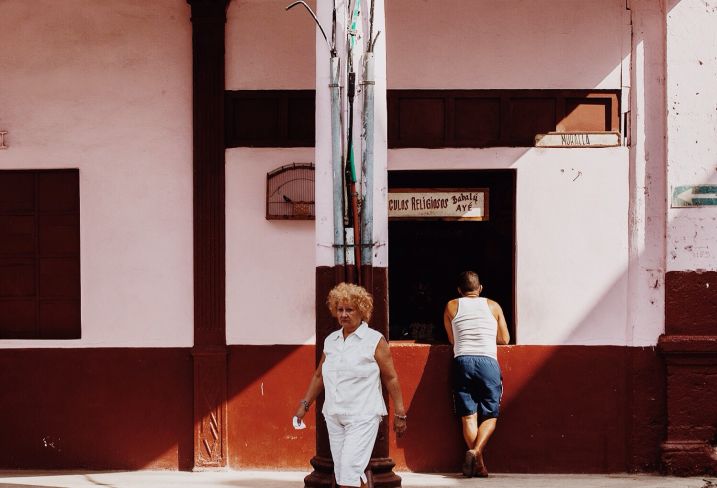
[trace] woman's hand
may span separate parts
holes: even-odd
[[[407,426],[406,411],[404,406],[403,399],[397,374],[392,359],[389,346],[385,339],[381,338],[378,344],[374,355],[375,359],[378,364],[383,382],[393,402],[394,412],[394,424],[393,428],[399,438],[406,430]]]
[[[393,428],[397,435],[397,437],[400,437],[406,432],[407,428],[407,422],[406,418],[394,417],[394,423]]]
[[[303,403],[300,403],[295,414],[295,416],[299,419],[304,419],[302,418],[306,415],[307,411],[305,408]]]
[[[301,421],[308,411],[310,406],[324,389],[322,373],[322,366],[327,356],[323,353],[318,366],[312,376],[307,391],[303,397],[303,399],[299,401],[295,415]]]

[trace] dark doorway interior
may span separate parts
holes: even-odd
[[[489,188],[489,221],[447,221],[433,220],[389,221],[389,317],[390,339],[434,343],[446,343],[447,339],[442,322],[443,309],[447,301],[457,296],[455,279],[462,270],[475,270],[479,275],[484,287],[483,295],[496,301],[502,306],[511,332],[511,342],[515,341],[514,315],[515,297],[515,204],[516,170],[457,170],[453,171],[390,171],[388,175],[389,188]]]

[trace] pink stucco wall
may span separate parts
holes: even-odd
[[[626,29],[624,0],[579,1],[571,0],[503,0],[498,2],[490,0],[392,0],[386,4],[388,78],[389,88],[580,88],[621,88],[620,60],[630,53],[630,40],[622,35]]]
[[[5,141],[9,148],[0,152],[0,169],[80,168],[82,339],[67,341],[0,341],[0,347],[191,346],[193,338],[192,227],[191,29],[188,4],[171,0],[120,0],[110,2],[4,0],[0,17],[0,43],[3,47],[3,65],[0,80],[0,126],[9,132]]]
[[[661,105],[654,103],[664,85],[664,37],[661,6],[647,0],[633,0],[628,11],[623,1],[585,2],[578,12],[568,0],[506,1],[488,8],[486,2],[393,1],[386,6],[386,25],[377,47],[377,87],[410,88],[623,88],[623,111],[630,110],[632,148],[603,149],[391,150],[380,149],[378,165],[394,169],[452,169],[517,168],[518,174],[517,266],[518,342],[524,344],[654,344],[663,326],[661,279],[664,268],[664,204],[667,188]],[[0,128],[8,130],[9,149],[0,153],[3,168],[79,167],[81,176],[83,339],[76,341],[2,341],[2,347],[98,345],[192,345],[191,74],[191,28],[188,5],[167,0],[152,3],[124,0],[108,6],[69,1],[59,6],[45,0],[46,17],[19,0],[4,2],[0,36],[7,53],[0,88]],[[227,150],[227,339],[232,344],[307,343],[313,341],[314,266],[331,263],[330,186],[318,184],[316,234],[311,222],[267,222],[263,214],[265,172],[291,161],[316,161],[318,182],[326,182],[328,83],[326,47],[304,11],[283,12],[283,2],[269,1],[230,2],[227,26],[227,88],[232,89],[317,88],[317,149]],[[701,119],[699,145],[689,137],[690,118],[670,109],[670,185],[687,179],[714,181],[714,145],[703,132],[714,127],[714,115],[691,92],[689,74],[714,78],[714,63],[706,57],[682,67],[679,32],[697,12],[670,4],[672,51],[676,68],[668,75],[670,100],[692,102],[687,112]],[[708,210],[671,211],[671,240],[678,243],[713,217]],[[288,281],[307,284],[285,301],[276,297],[274,290],[282,280],[266,275],[269,254]],[[714,266],[687,255],[685,245],[669,266]],[[385,214],[377,213],[376,239],[386,239]],[[385,111],[377,117],[379,141],[385,143]],[[317,11],[325,24],[330,13],[321,2]],[[385,181],[376,181],[375,194],[385,197]],[[458,38],[473,49],[454,50]],[[376,264],[386,264],[384,245]],[[700,17],[711,26],[712,14]],[[715,98],[709,86],[700,91]]]
[[[284,8],[293,2],[282,0],[235,0],[230,2],[227,13],[226,38],[226,85],[229,90],[250,89],[313,89],[315,81],[314,46],[314,23],[303,7],[298,6],[286,12]],[[317,5],[315,0],[306,2],[313,8]]]
[[[314,148],[271,149],[237,148],[226,150],[226,314],[226,332],[228,344],[313,344],[315,340],[315,293],[314,220],[266,220],[265,215],[267,173],[284,165],[296,162],[313,162]]]
[[[513,168],[517,170],[516,261],[516,297],[517,301],[516,338],[519,344],[625,344],[627,303],[628,234],[627,229],[628,201],[628,149],[619,147],[611,149],[562,149],[518,148],[427,150],[410,149],[389,151],[389,166],[391,170],[414,169],[486,169]]]
[[[387,76],[390,88],[620,88],[623,92],[621,117],[630,121],[630,148],[552,150],[499,148],[483,150],[391,150],[388,154],[388,169],[468,169],[517,168],[517,339],[519,344],[577,344],[654,345],[664,328],[664,299],[662,290],[665,257],[664,240],[665,189],[664,106],[659,102],[664,85],[664,50],[663,9],[660,3],[638,0],[626,7],[624,2],[583,2],[578,12],[573,2],[504,2],[489,10],[482,2],[403,2],[398,0],[386,6]],[[328,156],[327,101],[319,97],[317,120],[318,139],[317,162]],[[320,243],[331,243],[330,212],[326,212],[317,233],[319,263],[331,261],[330,250]],[[328,64],[320,57],[323,46],[317,43],[317,86],[320,94],[328,79]],[[324,201],[317,212],[327,208],[331,199],[325,184],[316,196]],[[317,177],[330,181],[328,170],[317,167]],[[457,45],[470,45],[472,50],[454,49]]]
[[[389,150],[389,169],[474,169],[515,168],[517,172],[516,338],[519,344],[634,344],[628,315],[640,292],[632,293],[628,287],[630,234],[628,217],[630,205],[630,150],[624,147],[611,149],[501,149]],[[410,2],[398,0],[387,6],[388,80],[390,88],[624,88],[630,86],[631,20],[623,2],[582,2],[578,10],[574,2],[553,1],[467,2]],[[643,341],[654,345],[658,335],[652,332]]]
[[[668,189],[671,195],[675,187],[685,185],[717,185],[717,86],[714,82],[717,77],[717,3],[713,0],[698,2],[670,0],[668,4],[666,34],[667,86],[667,135]],[[692,270],[717,270],[717,206],[697,208],[670,208],[668,213],[667,238],[667,271]]]
[[[226,211],[227,313],[226,331],[228,344],[313,344],[315,340],[315,280],[314,221],[265,220],[266,176],[268,172],[293,162],[314,162],[314,148],[253,149],[249,148],[233,148],[226,151]],[[290,2],[279,0],[243,0],[229,3],[226,33],[226,87],[230,90],[313,89],[315,85],[315,25],[303,7],[299,6],[287,12],[285,8]],[[317,2],[308,1],[314,9]]]

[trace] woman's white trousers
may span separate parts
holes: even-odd
[[[361,481],[367,482],[364,472],[369,462],[377,435],[379,425],[382,417],[377,415],[366,416],[356,415],[325,415],[337,485],[356,487],[361,486]]]

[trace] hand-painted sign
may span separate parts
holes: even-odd
[[[673,187],[671,208],[710,206],[717,206],[717,185],[687,185],[683,186]]]
[[[620,145],[620,135],[616,132],[552,132],[545,134],[538,134],[535,138],[535,147],[611,147]]]
[[[488,220],[488,198],[489,190],[485,188],[453,189],[435,188],[403,189],[390,189],[388,195],[389,219],[440,220]]]

